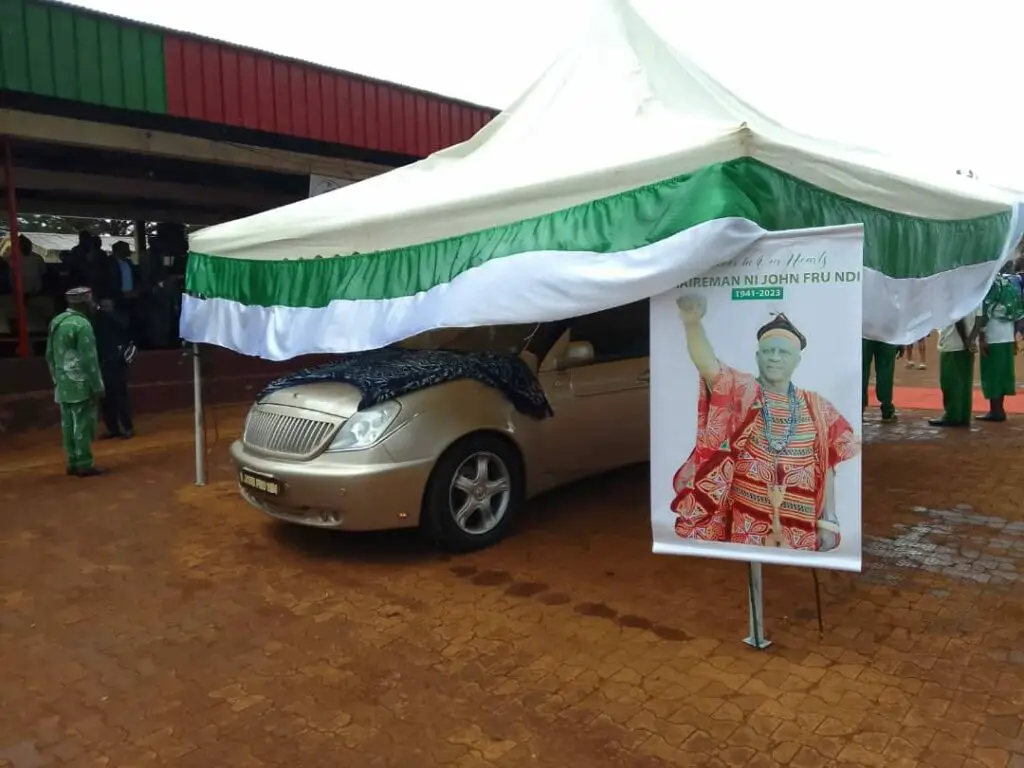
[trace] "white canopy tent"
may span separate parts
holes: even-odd
[[[378,347],[434,328],[545,320],[581,314],[654,295],[738,254],[766,231],[863,222],[866,231],[865,336],[904,344],[967,313],[979,302],[998,267],[1021,234],[1017,195],[965,178],[908,168],[880,154],[794,133],[745,103],[665,42],[625,0],[599,0],[592,24],[522,97],[470,140],[392,172],[281,208],[204,230],[193,236],[181,330],[183,337],[277,360],[314,352],[339,352]]]

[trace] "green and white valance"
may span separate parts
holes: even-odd
[[[981,297],[1005,250],[1013,215],[1009,207],[969,219],[932,220],[883,210],[821,189],[751,158],[741,158],[550,214],[438,241],[385,251],[339,256],[327,252],[312,258],[273,260],[239,259],[198,252],[190,256],[182,329],[185,337],[276,360],[314,352],[338,352],[382,346],[434,328],[537,321],[578,315],[657,294],[725,260],[737,257],[767,230],[772,231],[862,223],[865,227],[865,322],[868,333],[901,340],[929,331],[936,316],[953,316]]]

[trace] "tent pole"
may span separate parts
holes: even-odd
[[[202,390],[201,367],[200,353],[198,344],[192,343],[193,369],[194,409],[195,436],[194,440],[195,446],[195,486],[202,486],[206,485],[206,460],[204,414]]]
[[[16,197],[12,166],[12,155],[9,138],[4,136],[4,172],[7,208],[11,246],[11,265],[19,331],[17,353],[19,357],[26,358],[32,356],[28,336],[28,321],[23,282],[22,257],[19,240]]]
[[[749,563],[748,580],[748,603],[750,634],[743,642],[759,650],[767,649],[772,644],[767,638],[764,631],[763,608],[763,582],[762,565],[758,563]]]

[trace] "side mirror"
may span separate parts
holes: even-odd
[[[558,370],[563,371],[581,367],[591,364],[594,360],[595,356],[594,348],[590,342],[582,341],[570,342],[566,347],[563,354],[559,359],[557,365]]]

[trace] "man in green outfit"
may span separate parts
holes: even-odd
[[[940,357],[940,387],[942,392],[944,412],[942,417],[929,420],[930,425],[940,427],[966,427],[970,425],[973,397],[974,363],[977,339],[977,320],[980,310],[980,306],[959,321],[940,330],[938,346]]]
[[[893,400],[894,379],[896,360],[901,347],[874,340],[862,339],[862,410],[866,410],[869,403],[869,383],[872,365],[875,370],[875,392],[881,406],[881,415],[883,424],[897,421],[897,415]]]
[[[95,435],[97,402],[103,396],[103,385],[100,372],[94,332],[90,320],[95,308],[90,288],[74,288],[66,292],[68,309],[52,320],[49,326],[46,354],[46,358],[55,389],[55,400],[60,406],[63,443],[67,458],[67,475],[90,478],[104,473],[94,466],[91,445]]]
[[[980,370],[983,394],[990,404],[989,412],[979,417],[980,421],[1001,422],[1006,421],[1004,398],[1016,394],[1015,363],[1016,343],[1014,333],[1015,323],[1024,318],[1024,305],[1018,276],[1014,275],[1013,263],[1007,263],[992,285],[983,302],[979,325]]]

